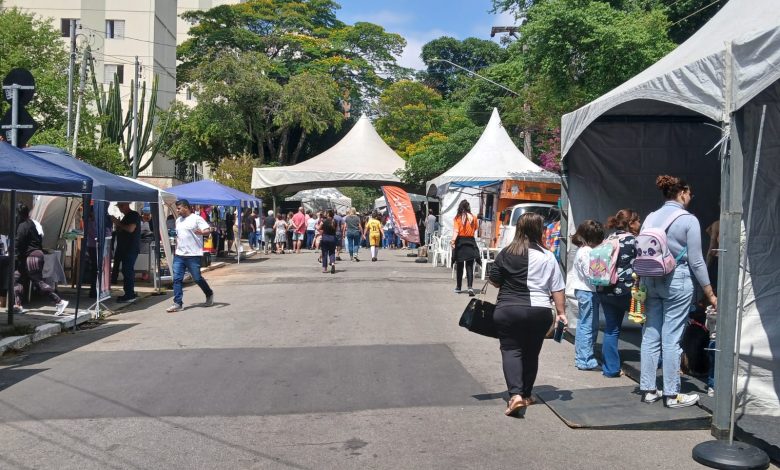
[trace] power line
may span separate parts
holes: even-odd
[[[711,3],[699,9],[679,20],[671,25],[671,26],[675,26],[683,21],[700,12],[718,3],[722,0],[716,0]]]
[[[106,33],[101,31],[92,29],[82,25],[81,28],[98,34],[103,35],[103,39],[115,39],[119,40],[126,39],[152,44],[164,46],[169,47],[177,47],[176,43],[172,45],[167,43],[163,43],[136,38],[124,35],[120,37],[115,37],[111,38],[105,37]]]

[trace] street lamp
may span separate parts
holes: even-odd
[[[520,96],[519,94],[512,90],[494,81],[476,73],[462,66],[450,61],[446,59],[436,58],[432,58],[431,61],[438,62],[445,62],[453,66],[463,70],[470,74],[497,86],[511,93],[516,96]]]

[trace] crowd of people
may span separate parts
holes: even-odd
[[[655,181],[665,200],[664,204],[642,220],[640,214],[630,209],[621,209],[604,224],[594,220],[583,220],[571,240],[578,248],[575,256],[573,289],[578,303],[578,323],[576,331],[574,361],[577,370],[597,370],[607,377],[623,376],[618,342],[624,318],[632,306],[632,299],[644,304],[640,367],[641,402],[648,404],[663,401],[664,406],[674,409],[695,405],[699,399],[698,393],[682,393],[680,377],[683,335],[692,313],[709,305],[712,312],[717,309],[717,299],[708,271],[713,272],[710,263],[717,263],[717,256],[704,256],[700,223],[696,217],[686,210],[693,197],[692,188],[680,178],[661,174]],[[504,373],[509,395],[506,414],[514,415],[533,402],[532,390],[538,369],[538,357],[545,337],[550,331],[555,319],[564,325],[568,324],[565,309],[564,279],[557,260],[544,241],[544,221],[540,215],[526,212],[518,221],[514,240],[496,256],[489,273],[489,282],[500,289],[493,319],[498,332]],[[469,293],[474,294],[472,289],[474,253],[471,247],[478,222],[471,214],[467,202],[463,200],[454,221],[453,258],[458,267],[456,292],[460,292],[463,266],[466,270]],[[605,321],[600,364],[596,357],[594,347],[599,329],[601,310]],[[708,379],[709,394],[715,393],[711,369]],[[717,244],[717,226],[707,230]],[[660,367],[663,372],[662,387],[657,382],[657,371]],[[632,294],[640,291],[644,294],[639,299]]]

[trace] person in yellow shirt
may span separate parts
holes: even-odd
[[[470,203],[466,200],[462,200],[459,205],[457,214],[454,221],[453,237],[451,241],[451,246],[453,250],[453,261],[456,265],[456,284],[455,293],[462,293],[462,282],[464,266],[465,264],[468,292],[469,296],[474,296],[473,285],[473,274],[475,261],[480,263],[480,256],[479,249],[476,242],[475,235],[478,229],[478,218],[471,213],[470,208]]]
[[[368,239],[370,247],[372,262],[376,262],[377,258],[378,248],[381,244],[382,234],[382,225],[379,219],[379,213],[375,210],[366,224],[364,232],[364,237]]]

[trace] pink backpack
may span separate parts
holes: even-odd
[[[674,221],[680,217],[689,213],[681,208],[670,215],[661,227],[653,228],[643,228],[636,238],[636,256],[633,266],[634,272],[641,277],[661,277],[673,272],[680,260],[687,253],[687,247],[675,258],[668,249],[667,231]]]

